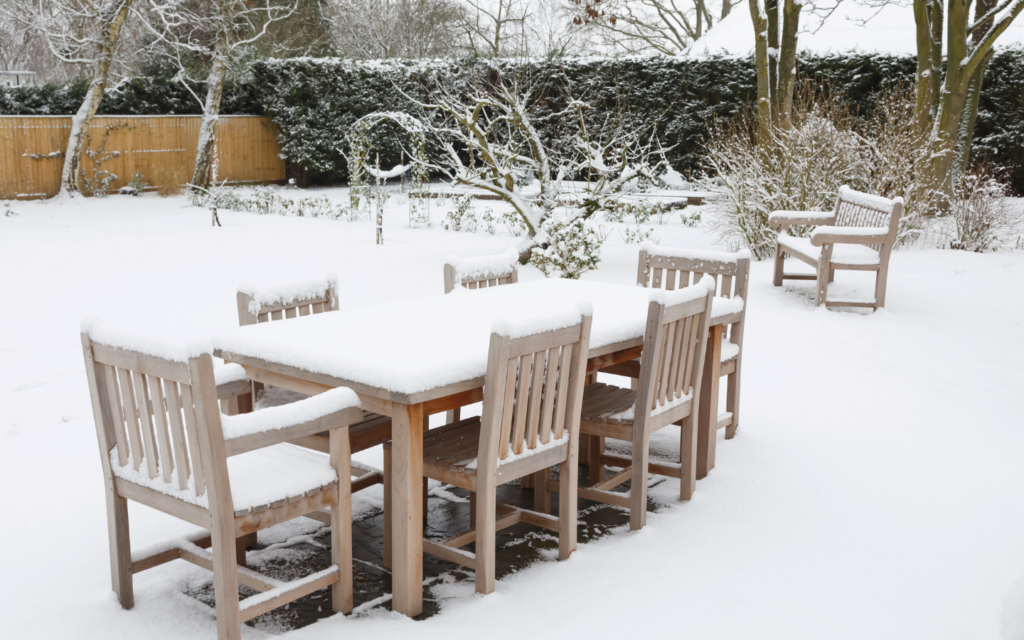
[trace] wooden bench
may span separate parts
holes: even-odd
[[[834,210],[830,212],[807,212],[775,211],[769,217],[769,225],[778,231],[773,284],[780,287],[785,279],[804,280],[817,280],[816,306],[882,308],[885,302],[887,275],[890,255],[894,246],[900,217],[905,203],[902,198],[889,199],[856,191],[844,186],[839,191]],[[827,293],[829,283],[833,282],[835,270],[875,271],[875,297],[869,300],[829,299]],[[816,274],[788,274],[784,272],[784,261],[787,254],[816,268]],[[790,227],[818,225],[807,238],[789,235]]]
[[[134,607],[133,574],[180,558],[213,571],[218,636],[221,640],[241,638],[241,623],[331,585],[334,611],[351,612],[353,603],[350,483],[337,481],[350,475],[348,425],[363,418],[357,395],[343,387],[295,405],[246,415],[222,416],[218,408],[212,357],[206,349],[163,344],[143,338],[125,339],[94,322],[83,326],[81,338],[105,482],[112,585],[123,608]],[[245,568],[240,540],[254,536],[258,530],[328,507],[331,530],[331,567],[286,584]],[[162,545],[149,553],[131,554],[127,500],[132,500],[203,528],[211,533]],[[330,457],[281,444],[302,435],[329,432]],[[239,602],[239,583],[262,593]],[[272,485],[260,481],[268,475],[276,480]]]

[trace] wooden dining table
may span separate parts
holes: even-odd
[[[251,380],[307,394],[315,394],[341,386],[352,388],[359,396],[364,410],[392,417],[392,478],[391,482],[393,610],[412,617],[422,612],[422,495],[423,435],[430,415],[482,401],[491,327],[496,320],[534,310],[564,306],[584,299],[594,306],[587,372],[636,359],[641,353],[651,291],[638,286],[551,279],[404,300],[358,308],[358,300],[339,300],[346,310],[236,328],[214,336],[215,355],[242,365]]]

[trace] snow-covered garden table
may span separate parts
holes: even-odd
[[[312,395],[342,385],[356,390],[364,408],[393,418],[392,544],[393,610],[413,617],[422,611],[422,442],[425,416],[481,401],[492,321],[526,307],[563,306],[581,298],[592,301],[594,312],[588,370],[636,358],[641,351],[650,291],[634,286],[560,280],[545,280],[403,301],[349,311],[306,316],[284,322],[259,324],[227,331],[215,338],[216,355],[243,365],[252,380]]]

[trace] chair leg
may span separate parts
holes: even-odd
[[[874,310],[884,307],[886,294],[887,266],[887,262],[883,262],[876,273],[875,296]]]
[[[835,276],[835,270],[833,269],[829,269],[828,276],[828,282],[830,283],[834,282]]]
[[[605,437],[593,435],[589,437],[589,453],[588,457],[590,461],[589,468],[589,481],[592,486],[604,480],[605,470],[604,466],[601,462],[601,457],[605,448]]]
[[[470,523],[475,527],[476,515],[476,492],[470,491],[469,494],[470,519]]]
[[[236,564],[244,567],[247,566],[246,555],[246,548],[256,545],[256,533],[252,533],[236,538],[235,543]]]
[[[496,525],[496,488],[492,481],[485,480],[478,486],[475,524],[476,528],[475,553],[476,565],[475,585],[477,593],[486,594],[492,593],[495,587]]]
[[[559,479],[559,560],[565,560],[577,549],[577,522],[578,508],[577,496],[578,476],[578,456],[574,448],[570,446],[570,454],[568,460],[560,464]]]
[[[589,465],[590,463],[589,450],[590,436],[584,433],[579,433],[579,455],[578,460],[580,465]]]
[[[691,415],[684,419],[681,424],[680,447],[680,501],[690,500],[695,490],[697,477],[696,473],[697,465],[697,430],[695,426],[695,416],[692,412]]]
[[[646,432],[646,427],[640,420],[634,423],[634,431],[632,445],[632,466],[633,472],[630,487],[630,531],[640,530],[646,523],[647,491],[647,482],[649,447],[648,436]]]
[[[732,439],[735,435],[739,424],[740,388],[740,379],[742,359],[742,354],[737,358],[734,373],[727,375],[727,394],[726,399],[727,411],[732,414],[731,423],[726,429],[725,435],[726,439]]]
[[[715,465],[719,398],[720,371],[721,365],[720,361],[723,329],[722,325],[716,325],[710,328],[701,381],[700,396],[697,411],[697,427],[698,433],[696,478],[705,478]]]
[[[457,409],[449,410],[446,414],[446,424],[450,424],[456,422],[460,420],[461,412],[461,408],[455,408]]]
[[[238,401],[237,396],[232,398],[220,399],[220,411],[225,415],[231,416],[239,414]]]
[[[108,530],[112,588],[117,595],[121,606],[126,609],[130,609],[134,607],[133,576],[131,569],[131,557],[127,500],[115,493],[112,481],[107,483],[107,502]]]
[[[428,522],[428,508],[429,504],[428,500],[429,486],[429,479],[424,476],[422,487],[422,503],[423,507],[422,522],[424,531],[426,530]]]
[[[832,246],[827,244],[822,247],[821,255],[818,262],[816,285],[817,293],[816,306],[826,305],[828,285],[831,281],[829,278],[831,254],[832,254]]]
[[[330,430],[330,447],[332,462],[336,469],[340,480],[338,484],[338,503],[331,508],[331,561],[339,568],[340,580],[332,586],[332,611],[348,614],[353,610],[353,559],[351,483],[343,481],[350,476],[351,466],[351,451],[348,427]]]
[[[773,282],[774,286],[782,286],[783,282],[784,267],[785,255],[780,245],[777,244],[774,268]]]
[[[383,458],[383,476],[384,480],[383,485],[384,498],[383,519],[383,550],[382,563],[384,567],[390,569],[392,565],[392,530],[391,485],[392,481],[391,468],[391,452],[385,448]]]
[[[254,400],[252,392],[244,394],[237,397],[237,408],[239,414],[251,413],[254,409]]]
[[[534,510],[541,513],[550,513],[551,505],[550,494],[547,489],[547,481],[551,476],[551,469],[548,468],[532,474],[532,483],[534,487]]]
[[[525,475],[520,480],[521,484],[521,488],[526,489],[534,489],[534,475]]]
[[[212,544],[215,602],[216,617],[219,640],[241,640],[241,620],[239,603],[235,541],[233,526],[229,528],[226,522],[222,524],[215,521],[212,534]]]

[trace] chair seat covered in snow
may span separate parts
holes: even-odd
[[[646,524],[647,474],[652,472],[681,479],[680,500],[689,500],[695,488],[697,476],[697,417],[702,396],[702,384],[708,383],[703,374],[711,304],[715,291],[715,280],[706,274],[696,284],[674,291],[652,291],[636,390],[626,389],[600,383],[588,384],[584,391],[580,431],[602,444],[601,450],[590,452],[590,486],[578,488],[578,497],[628,509],[630,513],[630,530],[638,530]],[[650,434],[673,424],[681,426],[679,465],[650,465],[648,459]],[[602,448],[606,438],[628,441],[632,446],[632,458],[607,454]],[[627,495],[611,490],[627,481],[632,481]],[[605,464],[622,469],[608,478],[603,477]]]
[[[240,327],[338,310],[337,277],[330,275],[324,277],[271,286],[241,285],[237,293],[237,308]],[[272,391],[274,398],[266,397],[274,404],[293,402],[306,396],[277,388],[265,389],[261,383],[249,381],[241,364],[226,363],[214,369],[222,412],[228,415],[245,414],[256,408],[257,397]],[[367,411],[362,421],[349,426],[352,453],[356,453],[381,444],[391,437],[391,418]],[[383,483],[382,471],[353,462],[352,492]],[[329,439],[326,433],[305,435],[292,443],[324,453],[329,452]]]
[[[299,402],[243,415],[225,416],[219,411],[211,349],[204,345],[179,346],[113,332],[95,321],[84,324],[81,336],[106,488],[112,584],[123,607],[134,607],[133,574],[178,558],[213,570],[218,638],[240,639],[241,623],[330,585],[334,611],[350,612],[353,606],[350,483],[337,481],[350,475],[348,426],[364,417],[356,394],[348,388],[338,388]],[[244,545],[258,530],[330,507],[331,567],[286,584],[244,568]],[[134,556],[130,549],[127,500],[133,500],[211,531],[206,539],[175,542]],[[283,443],[296,438],[322,432],[330,432],[330,458]],[[238,584],[245,585],[262,593],[239,602]]]
[[[471,491],[472,528],[440,542],[424,541],[423,551],[475,570],[476,592],[487,593],[494,591],[495,573],[496,531],[523,521],[558,533],[560,559],[566,559],[576,548],[578,436],[581,403],[589,349],[591,314],[589,303],[573,308],[525,310],[523,318],[496,322],[491,333],[481,417],[456,422],[424,434],[423,476]],[[535,510],[520,509],[497,503],[497,486],[532,474],[535,485]],[[556,488],[561,496],[558,517],[550,516],[549,491]],[[391,454],[389,445],[385,445],[386,494],[390,486]],[[392,524],[390,511],[385,510],[385,539],[390,538]],[[560,465],[559,482],[551,481],[551,466]],[[475,554],[459,548],[475,542]]]
[[[904,202],[902,198],[889,199],[856,191],[844,185],[839,190],[834,210],[830,212],[808,211],[804,212],[776,211],[769,216],[769,225],[778,231],[773,283],[780,287],[785,279],[817,280],[816,304],[837,307],[865,307],[876,309],[884,307],[889,259],[894,245]],[[875,271],[875,296],[869,300],[852,300],[828,299],[827,291],[837,269]],[[814,267],[817,274],[789,274],[784,272],[784,262],[787,255],[798,259]],[[789,234],[790,227],[816,225],[809,238],[796,237]]]
[[[680,289],[697,282],[706,274],[714,280],[715,290],[709,320],[709,353],[705,363],[700,416],[698,422],[698,448],[696,478],[703,478],[715,465],[716,432],[724,428],[727,440],[734,437],[739,425],[741,356],[744,330],[750,261],[750,251],[743,250],[735,253],[668,247],[646,243],[641,246],[637,275],[637,283],[647,288]],[[591,466],[592,481],[596,482],[603,478],[604,472],[599,460],[603,452],[603,441],[590,441],[591,451],[598,463]],[[726,413],[718,415],[719,379],[722,375],[727,377]],[[614,367],[605,371],[639,378],[640,363],[628,363],[632,368]]]

